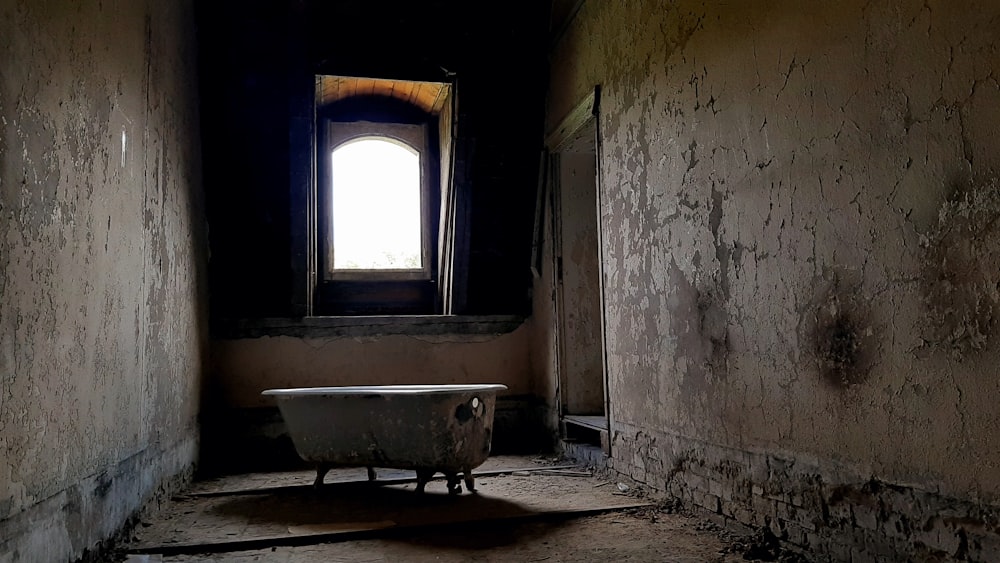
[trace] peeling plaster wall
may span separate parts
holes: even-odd
[[[0,561],[56,561],[76,558],[110,535],[159,488],[190,470],[196,456],[198,396],[205,344],[204,235],[200,189],[200,157],[193,19],[190,2],[39,2],[0,0],[0,229]]]
[[[868,479],[958,502],[1000,504],[1000,371],[1000,289],[1000,207],[997,196],[1000,167],[1000,4],[986,1],[849,1],[832,3],[768,2],[587,2],[552,53],[549,131],[597,84],[602,84],[601,214],[603,246],[613,467],[659,488],[673,490],[712,512],[751,525],[771,525],[781,537],[811,549],[834,550],[833,545],[806,539],[806,531],[858,547],[861,517],[849,511],[846,521],[830,520],[833,500],[851,507],[873,502],[879,519],[906,512],[862,486]],[[877,520],[880,546],[972,558],[989,542],[955,521],[938,534],[932,500],[925,499],[893,537],[888,521]],[[778,515],[765,492],[783,495],[798,487],[822,500],[798,518]],[[970,519],[988,532],[997,516],[993,507]],[[934,531],[934,540],[907,534],[918,528]],[[861,496],[832,495],[834,483]],[[873,539],[859,556],[878,552]]]

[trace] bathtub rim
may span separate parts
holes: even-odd
[[[383,395],[406,395],[410,396],[473,393],[497,393],[509,389],[505,384],[406,384],[400,385],[342,386],[269,389],[262,391],[261,395],[287,398],[294,397],[317,396],[360,396]]]

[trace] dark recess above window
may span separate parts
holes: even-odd
[[[462,314],[524,314],[530,312],[530,259],[535,193],[542,136],[547,56],[548,2],[525,1],[488,4],[456,0],[423,2],[401,1],[339,1],[253,2],[222,0],[197,5],[204,171],[211,250],[209,277],[212,319],[286,317],[296,314],[296,275],[302,259],[292,253],[292,222],[303,211],[291,197],[292,159],[313,149],[300,146],[290,132],[302,120],[314,120],[310,100],[304,100],[297,84],[310,84],[316,74],[436,81],[458,80],[460,95],[456,149],[456,183],[468,196],[467,286]]]

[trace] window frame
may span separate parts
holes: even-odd
[[[442,294],[440,240],[454,235],[442,232],[443,200],[446,194],[442,156],[441,131],[442,121],[441,116],[395,98],[360,95],[322,104],[315,95],[312,118],[312,157],[313,163],[309,197],[311,201],[308,221],[310,226],[310,268],[308,276],[311,281],[307,316],[430,315],[446,313],[451,296]],[[421,162],[423,195],[421,199],[422,215],[423,249],[427,252],[423,265],[428,272],[394,272],[367,270],[328,277],[329,267],[327,233],[330,198],[332,194],[322,179],[329,177],[334,136],[330,135],[330,122],[353,125],[353,133],[337,137],[338,144],[352,138],[367,136],[399,136],[386,133],[396,125],[421,125],[425,132]]]
[[[334,119],[323,119],[320,152],[321,164],[318,184],[319,222],[319,239],[321,282],[336,281],[405,281],[413,280],[429,281],[434,279],[436,271],[434,260],[435,241],[432,209],[433,193],[431,164],[433,153],[430,149],[428,125],[424,123],[385,123],[369,121],[346,121]],[[422,267],[418,269],[335,269],[334,264],[334,229],[332,199],[332,154],[338,148],[352,142],[368,138],[383,139],[403,145],[416,152],[419,158],[421,259]]]

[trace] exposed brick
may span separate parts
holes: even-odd
[[[662,483],[662,491],[681,499],[709,520],[729,526],[768,527],[790,547],[807,551],[809,561],[892,561],[923,560],[956,555],[961,545],[968,560],[1000,561],[1000,535],[975,523],[981,520],[991,522],[1000,519],[1000,509],[943,497],[934,493],[887,484],[871,486],[869,477],[847,475],[841,470],[809,467],[781,458],[702,446],[681,450],[679,438],[655,439],[640,434],[637,441],[618,434],[617,460],[609,460],[609,467],[642,483]],[[969,539],[964,545],[956,527],[960,526]],[[663,464],[663,460],[686,460],[682,463]]]
[[[731,494],[727,495],[727,488],[724,484],[719,481],[712,479],[707,480],[708,486],[708,490],[711,494],[716,496],[720,498],[725,498],[728,496],[729,499],[731,499]]]
[[[981,533],[974,533],[969,535],[970,555],[970,559],[976,559],[984,561],[1000,561],[1000,536],[995,534]]]
[[[842,525],[852,525],[853,519],[850,505],[843,503],[836,504],[828,505],[828,525],[838,527]]]
[[[778,518],[772,518],[770,521],[768,526],[771,532],[778,538],[783,539],[786,537],[785,522]]]
[[[713,472],[705,466],[703,462],[699,461],[692,461],[688,468],[689,472],[695,475],[703,477],[707,477],[714,474]]]
[[[875,509],[865,506],[856,505],[852,507],[852,512],[855,524],[860,527],[869,530],[876,530],[879,526],[877,509]]]
[[[665,488],[666,492],[671,496],[677,498],[683,497],[685,492],[686,488],[676,480],[671,480],[666,483]]]
[[[888,489],[881,494],[884,505],[886,505],[887,510],[904,514],[918,514],[920,511],[919,503],[915,501],[912,491],[903,491],[892,489]]]
[[[795,512],[795,508],[791,505],[784,502],[776,501],[776,505],[775,505],[777,517],[789,521],[793,521],[796,519]]]
[[[881,560],[899,560],[903,559],[900,547],[897,543],[879,534],[864,530],[859,530],[856,535],[856,544],[863,544],[867,551],[874,554]]]
[[[707,491],[708,489],[706,480],[704,477],[694,474],[685,474],[683,481],[688,488],[701,491]]]
[[[882,559],[870,552],[869,552],[861,547],[855,546],[851,552],[851,563],[874,563],[879,561]]]
[[[787,536],[787,541],[795,545],[802,547],[806,547],[808,544],[807,534],[808,530],[792,522],[785,521],[785,529]]]
[[[828,546],[827,552],[832,561],[847,563],[851,563],[852,559],[852,553],[853,549],[851,543],[843,543],[836,541],[832,541]]]
[[[749,457],[749,479],[755,483],[763,483],[767,481],[769,476],[769,466],[766,456],[759,454],[751,454]]]
[[[931,547],[949,554],[954,554],[958,552],[962,542],[957,530],[953,528],[945,526],[941,524],[936,524],[935,527],[937,534],[937,540],[934,544],[930,544]]]
[[[766,516],[772,517],[772,518],[777,516],[776,501],[764,498],[765,497],[753,497],[751,505],[754,511]]]
[[[892,538],[905,539],[909,538],[912,533],[908,519],[904,516],[897,514],[889,514],[881,524],[881,533],[888,537]]]
[[[709,521],[722,527],[727,527],[729,524],[729,519],[722,515],[717,513],[702,509],[701,515]]]
[[[705,494],[701,495],[700,500],[696,503],[700,506],[714,513],[720,513],[720,499],[715,495],[708,493]]]
[[[755,528],[763,525],[763,518],[755,512],[734,503],[731,514],[734,519],[744,525]]]
[[[752,496],[752,491],[750,482],[742,479],[732,483],[731,491],[733,500],[748,501]]]
[[[767,462],[769,469],[769,478],[772,479],[788,474],[791,468],[794,464],[794,461],[789,460],[772,456],[767,458]]]
[[[807,546],[811,552],[818,553],[824,553],[829,542],[826,537],[818,533],[806,531],[805,536]]]
[[[816,522],[818,520],[819,516],[808,510],[788,505],[787,511],[788,515],[787,519],[794,522],[801,527],[814,531],[818,529]],[[779,517],[781,511],[779,507]]]
[[[635,451],[632,456],[631,461],[631,465],[636,468],[639,468],[645,471],[645,465],[644,458],[639,451]]]
[[[790,496],[778,489],[772,487],[765,490],[764,497],[772,499],[783,503],[790,504]]]

